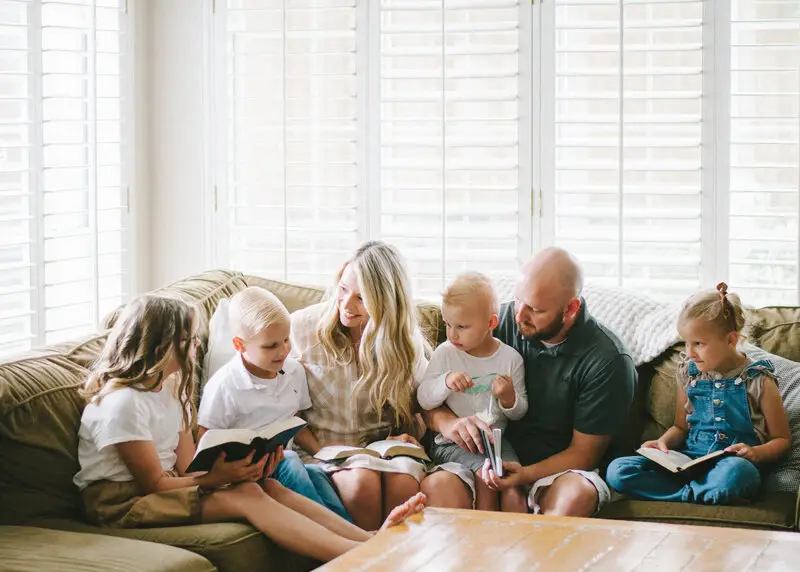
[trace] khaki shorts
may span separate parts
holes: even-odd
[[[186,487],[143,495],[135,481],[125,481],[121,482],[104,480],[90,484],[81,494],[88,520],[98,525],[119,528],[130,528],[173,525],[196,524],[201,522],[201,507],[198,486]],[[168,472],[168,476],[179,476],[174,472]]]
[[[574,469],[570,469],[537,480],[532,486],[529,492],[528,499],[529,509],[535,514],[539,514],[541,510],[538,503],[539,497],[542,491],[546,488],[552,485],[557,478],[567,473],[575,473],[580,475],[595,487],[598,495],[598,500],[594,515],[610,500],[611,492],[604,480],[599,475],[598,471],[586,471]]]

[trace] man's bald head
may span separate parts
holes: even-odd
[[[541,250],[521,268],[522,275],[521,279],[529,291],[540,290],[546,290],[565,304],[570,300],[580,296],[583,286],[583,273],[579,263],[568,251],[558,247],[552,247]]]
[[[580,306],[579,298],[583,287],[583,274],[579,263],[572,255],[562,248],[550,247],[539,252],[521,268],[521,275],[515,289],[515,319],[523,336],[534,339],[551,340],[560,340],[571,326]]]

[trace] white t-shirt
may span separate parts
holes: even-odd
[[[271,379],[262,379],[250,374],[244,366],[241,357],[238,353],[216,372],[207,384],[204,390],[198,413],[198,424],[209,429],[249,429],[257,431],[269,424],[295,415],[298,411],[309,409],[312,405],[309,395],[306,374],[302,365],[292,358],[287,359],[283,367],[284,372]]]
[[[173,470],[177,459],[176,450],[182,425],[181,405],[169,385],[158,391],[138,391],[129,387],[116,389],[103,396],[99,404],[91,402],[84,409],[79,430],[78,460],[81,468],[72,480],[80,490],[92,483],[100,480],[129,481],[134,479],[113,445],[133,441],[153,441],[163,471]]]
[[[458,418],[486,413],[492,419],[485,419],[494,427],[505,428],[508,419],[518,420],[527,412],[528,402],[525,381],[523,359],[516,350],[498,340],[500,347],[489,357],[476,357],[456,348],[448,340],[437,347],[427,368],[424,379],[417,392],[417,397],[422,408],[428,410],[440,407],[444,402]],[[475,393],[455,392],[449,389],[445,384],[446,377],[449,372],[464,372],[474,379],[476,385],[491,386],[495,374],[511,376],[516,395],[515,405],[508,409],[502,408],[497,399],[493,398],[490,390]]]

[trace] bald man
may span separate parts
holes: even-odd
[[[551,247],[542,251],[522,267],[515,289],[515,300],[502,306],[495,337],[514,348],[523,356],[529,408],[522,420],[510,422],[505,436],[517,452],[521,463],[504,463],[504,478],[498,478],[486,463],[481,474],[490,488],[503,489],[519,485],[530,486],[529,504],[534,512],[553,515],[592,516],[609,499],[610,491],[596,471],[614,436],[624,429],[628,420],[636,382],[636,371],[629,353],[617,336],[593,320],[581,295],[583,276],[579,264],[566,250]],[[486,425],[477,417],[457,418],[444,406],[427,414],[428,424],[445,437],[472,451],[483,451],[478,428]]]

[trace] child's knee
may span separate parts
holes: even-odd
[[[617,490],[621,490],[625,488],[624,482],[631,476],[636,474],[642,470],[643,466],[640,460],[644,457],[621,457],[613,460],[608,466],[606,473],[606,481],[608,485]]]
[[[718,468],[722,469],[722,478],[727,484],[729,489],[736,489],[744,491],[749,491],[760,488],[761,478],[758,468],[752,463],[744,458],[734,457],[730,457],[720,462],[725,464]]]

